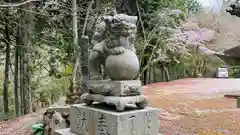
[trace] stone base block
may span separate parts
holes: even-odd
[[[98,94],[92,94],[86,93],[81,96],[81,100],[85,102],[87,105],[91,105],[93,102],[104,103],[108,104],[109,105],[113,105],[115,106],[117,111],[124,111],[125,107],[130,104],[135,105],[139,108],[141,109],[145,108],[148,104],[146,97],[142,95],[134,96],[121,97],[109,96],[105,96]]]
[[[47,108],[47,111],[51,112],[52,111],[56,111],[62,113],[69,113],[70,111],[70,107],[71,109],[70,105],[62,105],[55,104],[51,105],[51,106]]]
[[[70,128],[71,132],[76,133],[80,135],[158,135],[159,133],[159,125],[158,114],[159,110],[155,108],[147,108],[139,110],[134,110],[122,112],[116,112],[113,110],[109,108],[104,107],[100,105],[87,106],[83,105],[73,105],[70,111],[70,114],[71,118],[70,119],[71,123]]]
[[[70,131],[70,128],[65,128],[67,129],[63,129],[55,130],[54,135],[79,135]]]
[[[122,81],[104,80],[89,80],[89,91],[94,94],[99,94],[111,96],[131,96],[140,95],[141,93],[141,81],[139,80],[126,80]]]

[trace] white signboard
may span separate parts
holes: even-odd
[[[218,68],[217,73],[217,77],[220,78],[228,78],[228,69],[226,68]]]

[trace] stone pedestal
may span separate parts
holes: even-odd
[[[119,97],[115,96],[105,96],[98,94],[92,94],[86,93],[82,95],[82,99],[87,105],[91,105],[93,102],[104,103],[109,105],[113,105],[115,106],[117,111],[121,112],[122,111],[129,105],[133,105],[141,109],[145,108],[148,104],[146,97],[142,95],[134,96]]]
[[[104,80],[89,80],[89,89],[90,93],[95,94],[100,94],[108,96],[133,96],[140,95],[141,93],[141,81],[139,80],[126,80],[122,81]]]
[[[81,105],[73,105],[70,111],[70,120],[71,122],[70,129],[72,133],[76,133],[80,135],[158,135],[159,132],[158,109],[152,108],[147,108],[139,110],[127,110],[124,112],[116,112],[115,110],[107,108],[103,106],[99,105],[94,105],[90,107],[89,106]],[[60,134],[63,135],[68,135],[66,134]]]
[[[148,103],[146,97],[142,95],[141,94],[141,81],[139,80],[124,80],[120,81],[112,80],[89,80],[89,92],[84,94],[81,96],[81,100],[85,102],[87,105],[91,105],[93,102],[104,103],[108,104],[109,105],[115,105],[117,111],[124,111],[125,107],[129,104],[134,105],[141,109],[146,107]]]

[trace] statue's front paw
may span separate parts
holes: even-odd
[[[125,52],[125,48],[121,47],[116,47],[118,48],[114,48],[112,51],[112,54],[116,54],[117,55],[121,54]]]

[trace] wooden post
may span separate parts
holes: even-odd
[[[82,89],[83,87],[82,91],[83,93],[88,91],[88,86],[89,74],[89,70],[88,72],[89,68],[88,69],[89,62],[88,58],[89,54],[89,40],[88,36],[82,36],[80,40],[80,44],[79,44],[81,47],[81,63],[82,61],[81,65],[82,81]]]
[[[237,100],[237,108],[240,108],[240,97],[238,97]]]

